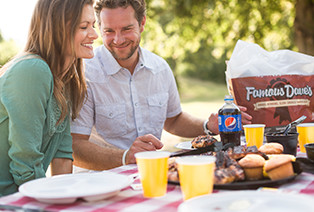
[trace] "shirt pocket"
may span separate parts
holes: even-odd
[[[149,111],[150,123],[153,128],[162,129],[163,129],[164,123],[166,119],[167,112],[168,98],[168,93],[161,93],[150,96],[147,98],[149,109]]]
[[[97,130],[104,133],[104,136],[110,138],[125,135],[127,131],[126,126],[126,108],[124,104],[114,104],[110,105],[105,105],[97,106],[95,107],[96,113],[96,117],[95,122]]]

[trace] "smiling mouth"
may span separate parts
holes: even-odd
[[[113,48],[118,49],[126,49],[124,48],[128,47],[128,45],[125,45],[121,46],[113,46]]]
[[[81,44],[82,46],[90,49],[94,49],[93,48],[92,44]]]
[[[112,48],[121,49],[128,47],[130,44],[130,42],[125,42],[119,45],[117,45],[113,43],[111,45]]]

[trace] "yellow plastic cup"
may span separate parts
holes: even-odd
[[[176,159],[178,165],[178,169],[181,189],[183,196],[184,200],[187,200],[193,197],[207,194],[211,194],[213,190],[214,180],[214,174],[215,164],[216,158],[212,156],[187,156],[183,157],[180,157]]]
[[[314,143],[314,123],[303,123],[296,126],[297,130],[298,134],[299,132],[298,140],[300,148],[300,151],[304,153],[306,152],[304,145],[308,143]]]
[[[135,154],[137,164],[141,182],[143,189],[143,196],[148,198],[159,197],[166,195],[167,187],[168,161],[169,155],[170,157],[170,152],[162,151],[146,151],[144,152],[140,152]]]
[[[264,137],[264,132],[265,124],[249,124],[243,126],[245,135],[246,142],[247,146],[254,146],[254,145],[258,148],[263,145]]]

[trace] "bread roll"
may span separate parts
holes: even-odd
[[[277,155],[279,156],[274,156],[269,159],[265,165],[265,170],[271,180],[277,180],[286,178],[290,176],[293,176],[294,174],[292,163],[292,157],[289,155]]]
[[[263,168],[265,163],[265,159],[261,156],[257,154],[248,154],[237,163],[243,168],[243,169],[245,173],[245,176],[247,180],[259,180],[263,178]]]
[[[263,153],[268,154],[282,154],[284,149],[282,145],[280,143],[270,142],[272,143],[267,143],[261,146],[258,150]]]

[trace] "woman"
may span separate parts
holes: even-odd
[[[24,52],[3,67],[0,71],[0,163],[1,170],[0,175],[0,196],[16,192],[21,184],[33,179],[44,177],[49,164],[51,163],[51,175],[72,173],[72,140],[70,132],[70,118],[75,119],[83,102],[86,92],[86,86],[83,71],[82,58],[93,58],[92,42],[98,37],[94,29],[95,19],[93,9],[93,0],[38,0],[32,18],[27,42]]]

